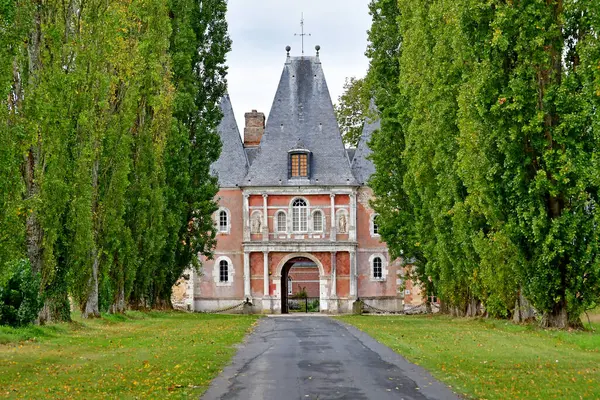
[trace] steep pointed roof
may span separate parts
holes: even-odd
[[[299,140],[305,148],[312,152],[311,171],[310,180],[301,183],[312,185],[357,186],[357,182],[353,176],[340,133],[321,63],[318,57],[288,57],[284,67],[262,139],[242,186],[298,186],[298,181],[288,179],[288,151],[296,146]]]
[[[243,179],[247,173],[248,169],[248,161],[235,118],[229,95],[225,94],[221,101],[220,107],[223,114],[223,118],[217,129],[221,139],[222,145],[222,150],[219,159],[211,165],[211,173],[217,176],[219,181],[219,186],[224,188],[231,187],[236,187]]]
[[[372,135],[376,130],[380,129],[380,121],[378,117],[376,120],[370,120],[368,117],[364,125],[362,134],[355,152],[352,162],[352,171],[358,182],[362,185],[366,184],[371,176],[375,171],[375,167],[372,161],[368,159],[369,156],[372,152],[368,144],[372,137]],[[374,105],[372,102],[371,106],[371,110],[374,111]]]

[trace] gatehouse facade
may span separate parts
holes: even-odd
[[[219,310],[237,304],[245,299],[252,301],[254,311],[265,313],[284,313],[290,311],[289,299],[310,298],[312,307],[326,313],[350,313],[354,302],[359,297],[380,308],[396,310],[421,301],[418,287],[405,279],[406,269],[399,260],[392,260],[378,233],[377,216],[371,207],[372,191],[366,184],[374,170],[367,143],[378,126],[378,122],[366,123],[357,149],[347,149],[343,144],[319,56],[290,57],[288,53],[279,84],[268,119],[261,113],[254,110],[245,114],[244,137],[242,141],[228,94],[223,99],[221,105],[224,117],[218,129],[223,146],[220,158],[211,168],[219,180],[218,211],[213,215],[218,233],[214,259],[201,259],[203,266],[200,274],[190,270],[180,282],[181,302],[189,309],[197,311]]]

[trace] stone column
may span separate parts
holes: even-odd
[[[330,240],[332,241],[336,241],[336,224],[335,203],[335,194],[330,194],[331,202],[331,219],[330,236]]]
[[[356,241],[357,237],[356,227],[357,225],[357,201],[356,193],[353,191],[350,195],[350,211],[349,234],[349,241]]]
[[[268,196],[267,194],[263,194],[263,225],[262,229],[263,241],[267,241],[269,240],[269,236],[268,215]]]
[[[245,193],[243,195],[243,240],[245,241],[249,241],[251,237],[250,236],[250,227],[249,204],[249,195]]]
[[[264,253],[263,251],[264,265],[264,290],[263,288],[264,297],[268,297],[270,295],[269,290],[269,257],[269,253],[265,251]]]
[[[357,296],[358,291],[357,284],[357,274],[356,255],[356,251],[352,249],[349,253],[350,257],[350,298],[355,299]]]
[[[336,286],[337,278],[337,270],[336,261],[337,263],[336,256],[337,252],[331,252],[331,295],[334,299],[337,295],[337,284]]]
[[[250,299],[251,299],[251,278],[250,259],[250,255],[248,252],[244,252],[244,297]]]

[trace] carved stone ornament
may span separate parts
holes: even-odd
[[[346,214],[343,212],[339,214],[338,219],[337,229],[338,233],[344,234],[347,233],[347,218]]]
[[[259,234],[261,233],[262,225],[262,215],[260,212],[256,212],[252,214],[251,223],[251,233],[255,234]]]

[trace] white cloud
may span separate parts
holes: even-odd
[[[366,72],[369,63],[364,54],[367,44],[367,31],[370,27],[371,19],[368,13],[368,0],[306,0],[302,1],[280,0],[229,0],[227,17],[230,36],[233,41],[232,51],[228,56],[228,88],[239,128],[243,135],[244,113],[253,109],[264,112],[268,116],[286,56],[285,47],[290,44],[292,56],[301,54],[301,39],[293,34],[300,33],[300,15],[304,12],[305,32],[312,35],[305,37],[305,54],[313,55],[315,45],[319,44],[321,48],[320,56],[332,99],[334,103],[342,92],[345,78],[352,76],[362,77]]]

